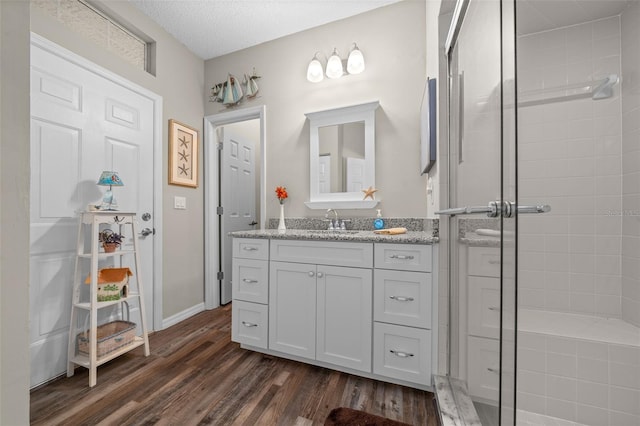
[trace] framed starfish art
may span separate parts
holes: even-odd
[[[197,130],[172,119],[169,122],[169,184],[191,187],[197,188],[198,184],[198,132]]]

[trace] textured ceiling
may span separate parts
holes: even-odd
[[[136,7],[171,34],[195,54],[206,60],[281,37],[355,15],[399,1],[400,0],[128,0]]]

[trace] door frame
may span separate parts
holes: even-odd
[[[31,31],[31,44],[41,48],[88,71],[149,99],[153,105],[153,179],[154,183],[153,194],[153,205],[154,227],[156,231],[153,241],[153,276],[151,280],[153,291],[153,319],[150,331],[162,330],[163,314],[162,310],[163,304],[162,292],[163,288],[163,271],[162,267],[163,251],[162,231],[163,227],[162,213],[163,181],[163,131],[162,121],[163,97],[98,65],[79,55]]]
[[[235,123],[255,119],[260,119],[260,181],[259,186],[260,216],[261,220],[259,229],[264,229],[266,217],[266,105],[257,106],[231,111],[226,111],[204,117],[204,183],[205,247],[204,251],[205,257],[204,261],[205,267],[205,309],[213,309],[220,306],[219,280],[217,278],[217,273],[220,269],[220,262],[219,243],[221,236],[219,235],[217,210],[219,197],[218,185],[219,181],[219,152],[217,146],[219,142],[215,128],[222,125]]]

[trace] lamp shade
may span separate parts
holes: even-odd
[[[324,77],[322,65],[318,59],[316,54],[312,60],[309,64],[307,72],[307,80],[314,83],[322,81]]]
[[[365,68],[365,64],[363,55],[356,44],[354,42],[354,49],[350,52],[347,63],[347,70],[349,74],[358,74],[364,71]]]
[[[124,186],[124,185],[117,172],[113,171],[103,171],[96,185],[107,186]]]
[[[327,77],[334,79],[342,77],[344,72],[343,70],[342,61],[339,56],[335,47],[331,56],[328,60],[326,68],[326,73]]]

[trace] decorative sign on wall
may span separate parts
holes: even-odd
[[[198,184],[198,131],[175,120],[171,119],[169,122],[169,184],[178,185],[197,188]]]

